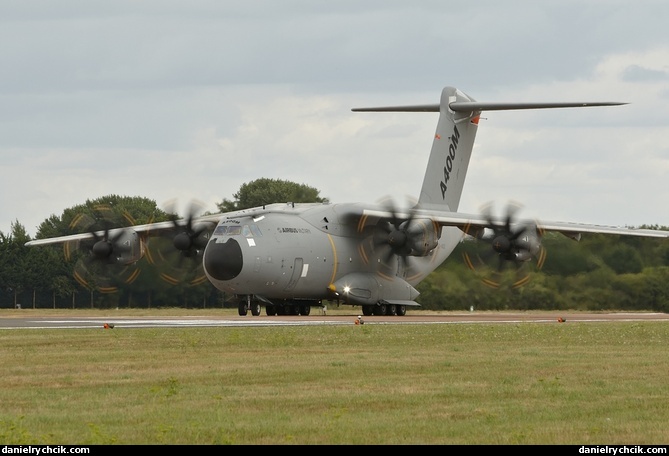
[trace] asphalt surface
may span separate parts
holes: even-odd
[[[409,313],[404,316],[362,316],[360,321],[358,314],[342,315],[276,316],[216,316],[181,316],[177,317],[165,316],[105,316],[101,317],[69,316],[65,313],[57,316],[32,316],[27,312],[25,316],[19,311],[3,316],[0,310],[0,329],[29,329],[101,328],[110,329],[162,327],[187,327],[274,326],[329,325],[374,324],[461,324],[484,323],[553,323],[566,324],[575,322],[640,321],[669,321],[669,314],[659,313],[618,312],[612,313],[595,313],[571,311],[563,312],[450,312],[434,314],[421,312]]]

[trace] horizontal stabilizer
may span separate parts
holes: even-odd
[[[542,103],[538,102],[518,103],[495,103],[473,102],[453,102],[448,105],[452,111],[461,112],[500,110],[540,109],[549,108],[562,108],[585,107],[623,105],[628,104],[623,102],[558,102]]]
[[[626,105],[626,102],[510,102],[506,103],[502,102],[479,102],[475,101],[463,102],[454,101],[448,104],[451,111],[458,112],[488,111],[501,110],[512,110],[535,109],[588,107]],[[427,104],[425,105],[391,106],[387,107],[353,108],[352,111],[357,112],[439,112],[440,108],[440,104]]]
[[[352,111],[357,112],[439,112],[440,108],[440,104],[430,104],[426,105],[397,106],[385,107],[359,108],[353,108]]]

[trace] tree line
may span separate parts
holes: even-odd
[[[472,271],[461,258],[469,247],[466,242],[461,243],[447,260],[419,286],[421,304],[427,309],[464,310],[474,308],[478,310],[611,310],[669,312],[669,241],[664,239],[598,234],[587,234],[578,242],[557,233],[545,233],[542,242],[547,254],[542,269],[533,268],[531,264],[525,265],[518,270],[513,266],[507,267],[501,280],[495,281],[496,287],[488,285],[485,280],[492,272],[497,274],[496,263]],[[514,287],[514,281],[520,277],[529,279],[522,286]],[[644,228],[667,230],[667,227],[651,226],[640,226]]]
[[[499,265],[483,263],[472,270],[462,258],[474,243],[467,241],[460,244],[446,262],[417,286],[421,307],[433,310],[527,310],[531,309],[552,310],[568,309],[591,310],[639,310],[669,312],[669,244],[668,240],[627,236],[587,234],[578,242],[556,233],[546,233],[542,239],[547,255],[541,269],[533,268],[531,264],[500,269]],[[0,308],[130,308],[175,307],[206,308],[236,307],[231,297],[216,289],[206,280],[198,280],[196,270],[189,268],[182,274],[175,274],[175,265],[168,265],[170,274],[153,258],[146,256],[133,265],[121,269],[111,278],[119,283],[102,289],[83,277],[91,268],[77,269],[85,259],[77,242],[26,248],[25,243],[32,239],[18,220],[12,223],[10,233],[0,233]],[[124,226],[174,220],[179,215],[158,208],[155,201],[146,198],[109,195],[64,210],[61,216],[51,215],[40,224],[35,238],[40,239],[86,231],[103,230],[109,226]],[[241,186],[233,200],[225,199],[217,205],[220,211],[231,211],[282,201],[307,202],[327,202],[314,187],[273,179],[259,179]],[[656,225],[639,228],[667,229]],[[101,212],[110,217],[100,217]]]

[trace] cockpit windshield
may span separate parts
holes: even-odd
[[[221,225],[217,226],[213,234],[215,236],[224,236],[222,235],[233,236],[242,235],[245,237],[257,237],[262,236],[262,232],[258,226],[254,224],[249,225]]]

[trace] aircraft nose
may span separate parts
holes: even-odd
[[[204,267],[208,275],[213,278],[219,280],[230,280],[238,276],[242,269],[243,261],[242,251],[238,242],[234,239],[228,239],[226,242],[220,243],[213,238],[207,246],[205,252],[203,262]]]

